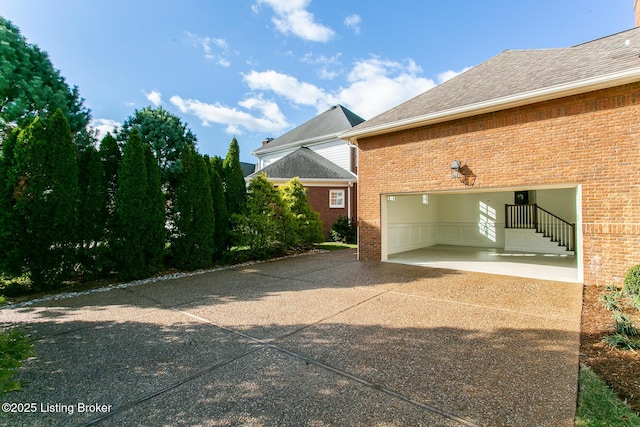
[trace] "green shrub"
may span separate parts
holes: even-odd
[[[298,239],[295,218],[288,206],[282,199],[279,193],[267,178],[266,174],[262,173],[254,177],[249,184],[245,214],[233,214],[231,218],[233,226],[234,239],[238,246],[247,246],[253,258],[262,259],[283,253],[297,243]]]
[[[615,333],[604,338],[601,341],[612,347],[628,350],[636,350],[640,349],[640,332],[633,322],[637,325],[640,320],[640,264],[629,269],[624,280],[622,290],[618,290],[616,286],[606,286],[606,292],[600,296],[600,300],[604,307],[612,312],[615,323]]]
[[[313,210],[309,204],[308,199],[307,191],[296,176],[285,184],[278,187],[278,191],[282,199],[293,215],[295,222],[294,228],[297,235],[297,243],[304,247],[309,247],[316,243],[320,243],[324,241],[322,229],[322,223],[319,218],[319,214]]]
[[[352,220],[344,216],[340,216],[337,220],[332,226],[330,231],[333,242],[334,241],[342,243],[347,243],[351,244],[356,242],[356,230],[355,221]]]
[[[619,333],[617,333],[607,336],[602,339],[602,342],[608,345],[613,348],[636,351],[634,350],[640,350],[640,339],[638,338],[631,337],[627,335]]]
[[[632,323],[631,319],[623,313],[619,312],[614,312],[614,316],[616,328],[616,331],[620,334],[635,337],[639,336],[638,331]]]
[[[33,345],[30,340],[23,331],[16,329],[11,330],[0,333],[0,396],[8,392],[20,389],[20,383],[13,378],[26,359],[34,355]]]
[[[624,280],[623,285],[623,291],[628,295],[632,297],[635,296],[640,295],[640,264],[630,268],[627,273]]]
[[[619,305],[617,292],[613,291],[615,292],[607,293],[600,295],[600,301],[605,309],[609,310],[614,312],[620,310]]]

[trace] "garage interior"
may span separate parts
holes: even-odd
[[[573,186],[527,189],[510,189],[488,192],[432,192],[405,194],[386,194],[381,196],[382,220],[382,261],[431,267],[581,283],[583,279],[582,268],[580,221],[581,206],[580,187]]]

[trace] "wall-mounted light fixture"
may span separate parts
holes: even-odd
[[[461,162],[457,159],[452,162],[450,169],[451,169],[451,178],[454,179],[458,179],[460,175]]]

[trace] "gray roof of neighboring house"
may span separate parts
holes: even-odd
[[[243,172],[243,176],[245,177],[251,174],[255,171],[256,165],[256,164],[244,162],[240,162],[240,166],[241,166]]]
[[[346,135],[353,134],[422,116],[432,115],[489,101],[496,100],[556,87],[583,80],[619,73],[640,67],[640,27],[568,48],[533,50],[507,50],[471,69],[427,91],[422,94],[375,117],[344,133]]]
[[[306,141],[325,136],[335,136],[361,123],[365,120],[341,105],[335,105],[328,110],[316,116],[308,121],[279,137],[272,140],[253,152],[257,154],[298,142],[302,145]]]
[[[294,177],[298,177],[302,180],[307,179],[326,179],[349,180],[356,180],[357,176],[349,172],[324,157],[305,147],[301,147],[288,155],[254,173],[248,177],[251,178],[262,172],[266,173],[269,179],[275,178],[290,179]]]

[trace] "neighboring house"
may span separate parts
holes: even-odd
[[[256,172],[246,177],[247,182],[260,172],[266,173],[270,181],[277,186],[285,183],[296,176],[307,190],[311,207],[319,213],[325,236],[329,237],[330,228],[340,216],[355,218],[357,214],[357,150],[345,140],[338,138],[339,134],[364,121],[363,119],[341,105],[337,105],[276,139],[269,139],[263,142],[263,146],[251,153],[258,157]]]
[[[619,284],[628,268],[640,263],[640,29],[636,28],[572,47],[555,49],[506,51],[446,82],[340,135],[358,146],[360,156],[358,213],[359,235],[359,260],[387,260],[391,254],[438,244],[485,247],[518,251],[548,252],[536,231],[524,230],[537,224],[556,240],[555,247],[574,257],[578,281],[600,285]],[[534,204],[553,214],[539,210]]]

